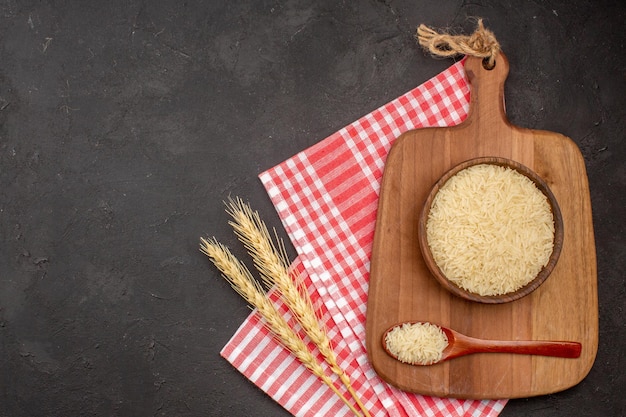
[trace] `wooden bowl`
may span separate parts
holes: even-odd
[[[445,173],[433,187],[425,202],[419,218],[419,244],[425,262],[428,268],[437,281],[450,292],[466,300],[491,304],[496,304],[510,302],[521,298],[529,294],[540,286],[548,277],[556,265],[563,245],[563,219],[557,201],[548,186],[537,174],[527,167],[515,161],[498,157],[480,157],[463,162]],[[548,262],[532,281],[516,291],[500,295],[484,296],[465,290],[446,278],[434,260],[427,240],[426,225],[430,209],[434,198],[441,187],[453,176],[462,170],[477,164],[492,164],[511,168],[524,175],[534,182],[538,189],[547,197],[553,216],[555,228],[553,250]]]

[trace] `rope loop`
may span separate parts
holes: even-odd
[[[487,69],[492,69],[495,65],[496,58],[500,51],[500,45],[493,32],[485,28],[483,24],[483,20],[479,19],[477,23],[477,28],[472,35],[451,35],[447,33],[439,33],[423,24],[418,27],[416,37],[421,46],[435,56],[448,57],[461,54],[483,58]]]

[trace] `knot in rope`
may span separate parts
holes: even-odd
[[[447,57],[453,56],[461,54],[478,57],[485,59],[487,68],[494,68],[497,55],[500,51],[500,45],[493,32],[484,27],[482,19],[479,19],[477,28],[472,35],[452,35],[445,33],[439,33],[432,29],[422,24],[418,27],[416,37],[420,45],[434,55],[438,56]]]

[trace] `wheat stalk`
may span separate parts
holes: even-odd
[[[264,282],[269,286],[274,286],[282,299],[292,312],[307,335],[316,346],[333,372],[338,376],[365,416],[370,417],[369,413],[352,386],[349,376],[345,372],[339,365],[326,331],[320,324],[308,293],[302,285],[297,285],[289,272],[289,265],[284,245],[274,232],[278,245],[275,245],[265,224],[261,219],[258,212],[254,211],[238,197],[235,201],[231,199],[227,205],[227,211],[234,220],[230,223],[239,239],[244,245],[253,259],[255,266],[259,271]]]
[[[247,267],[243,264],[223,245],[214,239],[208,240],[201,238],[200,250],[207,255],[231,285],[251,306],[255,307],[264,320],[266,326],[289,351],[308,369],[334,392],[350,409],[357,417],[362,415],[336,387],[332,381],[325,373],[322,367],[299,336],[289,325],[268,298],[259,284],[253,277]]]

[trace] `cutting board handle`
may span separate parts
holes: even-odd
[[[497,58],[495,66],[491,69],[487,69],[483,64],[483,59],[478,57],[468,57],[465,64],[465,69],[468,80],[470,84],[470,107],[467,119],[470,122],[478,122],[486,128],[490,125],[497,124],[511,125],[510,124],[506,115],[504,99],[504,86],[509,70],[509,64],[504,54],[500,53]]]

